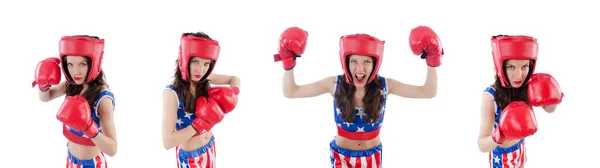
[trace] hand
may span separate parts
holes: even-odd
[[[196,117],[192,124],[193,127],[198,133],[203,134],[211,130],[213,126],[221,122],[224,116],[224,114],[222,110],[216,102],[212,99],[208,99],[204,97],[199,97],[196,102],[196,109],[195,113]]]
[[[92,138],[96,137],[99,133],[99,129],[94,121],[91,117],[91,109],[87,101],[84,97],[80,95],[74,96],[66,96],[65,100],[58,111],[56,116],[59,121],[77,131],[83,132],[87,137]]]
[[[532,105],[537,107],[542,106],[546,106],[560,104],[564,96],[559,85],[555,79],[551,75],[543,73],[538,73],[536,74],[532,74],[530,78],[531,78],[528,84],[528,96],[529,100]]]
[[[426,59],[427,65],[431,67],[436,67],[441,65],[441,59],[444,54],[444,50],[441,46],[441,42],[439,38],[435,32],[430,28],[426,26],[419,26],[411,30],[409,42],[411,49],[415,55],[419,55],[422,59]]]
[[[500,118],[498,125],[492,134],[492,137],[496,143],[501,144],[508,140],[521,139],[532,135],[537,132],[537,123],[533,109],[523,101],[515,101],[507,105],[501,113]]]
[[[239,89],[236,87],[213,87],[208,90],[210,97],[209,99],[212,99],[217,102],[225,114],[226,114],[234,110],[237,104],[238,98]]]
[[[55,57],[49,57],[39,62],[36,68],[34,78],[34,82],[32,82],[32,86],[33,88],[37,84],[40,91],[44,92],[48,90],[51,86],[52,85],[56,85],[60,83],[61,78],[60,59]]]
[[[275,62],[282,61],[285,70],[290,70],[294,68],[296,64],[296,57],[300,57],[304,52],[307,43],[307,39],[308,33],[304,30],[300,28],[296,27],[290,27],[285,30],[280,36],[278,50],[278,54],[275,54],[274,57]]]

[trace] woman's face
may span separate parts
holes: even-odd
[[[89,63],[88,63],[86,58],[82,56],[66,56],[66,60],[67,68],[69,74],[73,80],[74,84],[81,84],[85,83],[89,69]]]
[[[352,79],[353,82],[356,87],[363,87],[365,86],[368,79],[369,79],[373,69],[374,62],[372,57],[361,55],[351,55],[349,59],[349,69]]]
[[[516,88],[521,87],[523,83],[529,72],[530,68],[530,60],[518,60],[513,59],[506,61],[505,66],[506,73],[506,77],[507,77],[511,86]]]
[[[190,66],[189,64],[190,74],[190,79],[195,82],[199,82],[206,73],[210,67],[210,65],[212,62],[211,60],[205,59],[198,57],[192,57],[190,60]]]

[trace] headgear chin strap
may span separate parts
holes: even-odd
[[[529,82],[530,76],[534,73],[536,62],[538,55],[538,46],[537,39],[529,36],[525,36],[519,35],[515,36],[503,35],[499,35],[497,36],[493,36],[491,40],[492,42],[492,52],[494,63],[495,68],[497,75],[501,82],[503,87],[509,87],[511,86],[505,73],[504,64],[506,60],[514,59],[519,60],[531,60],[530,71],[526,78],[523,82],[523,84],[527,84]]]
[[[189,67],[188,67],[191,57],[199,57],[205,59],[212,60],[213,62],[212,66],[208,69],[205,75],[201,78],[199,82],[206,80],[213,70],[220,53],[220,47],[218,41],[206,38],[198,37],[191,35],[186,36],[184,33],[181,38],[180,49],[178,60],[178,66],[181,72],[184,81],[189,81],[191,78],[189,72]]]
[[[104,39],[98,39],[90,37],[82,36],[63,36],[59,43],[59,53],[62,64],[66,61],[66,56],[80,56],[87,57],[91,59],[91,68],[90,68],[86,79],[84,83],[88,83],[95,79],[99,74],[101,70],[102,61],[103,57],[104,45]],[[64,64],[62,70],[65,75],[66,79],[69,83],[75,83],[68,73],[67,67]]]
[[[380,40],[374,37],[367,34],[353,34],[340,37],[340,59],[345,76],[347,84],[352,84],[352,76],[348,64],[347,60],[349,56],[354,55],[361,55],[373,57],[375,60],[375,65],[373,70],[369,77],[367,83],[369,83],[376,78],[377,74],[382,62],[385,41]]]

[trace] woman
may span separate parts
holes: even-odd
[[[240,80],[238,77],[211,73],[215,66],[219,56],[220,49],[218,41],[213,40],[207,34],[200,32],[195,33],[184,33],[181,38],[180,50],[174,77],[173,83],[168,85],[166,89],[163,93],[163,112],[162,131],[163,145],[166,150],[176,147],[176,153],[178,164],[178,168],[197,167],[215,167],[215,142],[211,128],[222,120],[224,115],[232,111],[235,107],[237,103],[237,95],[239,94]],[[210,83],[220,85],[227,84],[231,86],[227,87],[211,87]]]
[[[308,33],[297,27],[287,28],[280,37],[279,54],[275,55],[275,61],[282,60],[285,71],[283,79],[284,96],[288,98],[302,98],[318,96],[327,93],[333,95],[335,120],[337,124],[338,135],[330,143],[332,167],[359,167],[369,165],[366,167],[381,167],[382,156],[381,158],[382,147],[379,135],[379,130],[384,118],[386,101],[389,94],[410,98],[432,98],[436,96],[437,88],[437,80],[436,67],[440,65],[443,52],[438,36],[429,28],[422,25],[412,30],[410,37],[410,45],[414,53],[427,60],[428,68],[426,83],[422,86],[415,86],[403,83],[394,79],[379,76],[378,71],[382,63],[384,46],[384,42],[366,34],[354,34],[341,37],[340,42],[340,59],[344,74],[336,76],[331,76],[310,84],[300,85],[295,84],[293,69],[295,65],[295,59],[303,53],[306,45]]]
[[[113,94],[105,80],[101,65],[104,48],[104,40],[94,36],[81,35],[62,37],[59,43],[59,58],[51,57],[40,62],[36,69],[34,85],[38,85],[39,91],[39,97],[42,102],[47,102],[62,96],[67,95],[57,114],[57,119],[63,123],[63,134],[67,139],[67,168],[72,167],[98,167],[107,168],[104,153],[112,157],[117,153],[117,143],[113,112],[115,103]],[[62,65],[62,71],[65,76],[66,82],[60,82],[61,74],[61,69],[59,65]]]
[[[482,96],[480,128],[478,142],[480,152],[489,152],[489,162],[491,168],[517,167],[523,168],[526,162],[525,137],[533,135],[537,130],[535,115],[531,106],[542,107],[546,112],[551,113],[555,111],[557,106],[562,100],[563,95],[557,82],[548,74],[534,74],[535,67],[538,55],[538,44],[535,38],[527,36],[514,36],[501,35],[492,37],[492,53],[496,72],[495,83],[486,88]]]

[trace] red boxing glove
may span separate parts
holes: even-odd
[[[501,144],[508,140],[521,139],[532,135],[537,132],[537,124],[535,114],[532,108],[523,101],[515,101],[507,105],[502,112],[499,120],[498,125],[492,134],[492,138],[496,143]]]
[[[56,85],[60,83],[61,78],[60,59],[55,57],[49,57],[39,62],[36,68],[34,76],[34,81],[32,82],[32,86],[33,88],[37,84],[40,91],[44,92],[48,90],[51,86],[52,85]]]
[[[80,95],[74,96],[67,96],[64,102],[61,106],[56,116],[59,121],[77,131],[83,132],[85,136],[90,137],[88,138],[93,138],[97,136],[99,132],[99,130],[96,124],[91,117],[91,109],[87,101],[84,97]]]
[[[439,38],[435,32],[429,27],[425,26],[419,26],[413,29],[412,29],[410,34],[409,41],[410,46],[412,51],[415,55],[419,55],[422,59],[426,59],[427,65],[431,67],[436,67],[441,65],[441,59],[444,54],[443,48],[441,46],[441,42]]]
[[[226,114],[234,110],[237,104],[238,98],[239,89],[236,87],[213,87],[208,90],[210,97],[209,99],[212,99],[216,101],[223,111]]]
[[[212,99],[208,99],[204,97],[199,97],[196,102],[196,112],[195,110],[196,119],[193,121],[192,126],[198,133],[203,134],[211,130],[213,126],[221,122],[224,116],[224,114],[222,110],[216,102]]]
[[[551,75],[543,73],[531,74],[530,80],[528,84],[528,97],[531,104],[536,107],[560,104],[564,96],[559,85],[555,79]]]
[[[290,70],[294,68],[296,64],[296,57],[300,57],[304,52],[307,43],[307,39],[308,33],[304,30],[298,27],[290,27],[285,30],[280,36],[279,40],[278,53],[274,55],[274,62],[282,61],[285,70]]]

